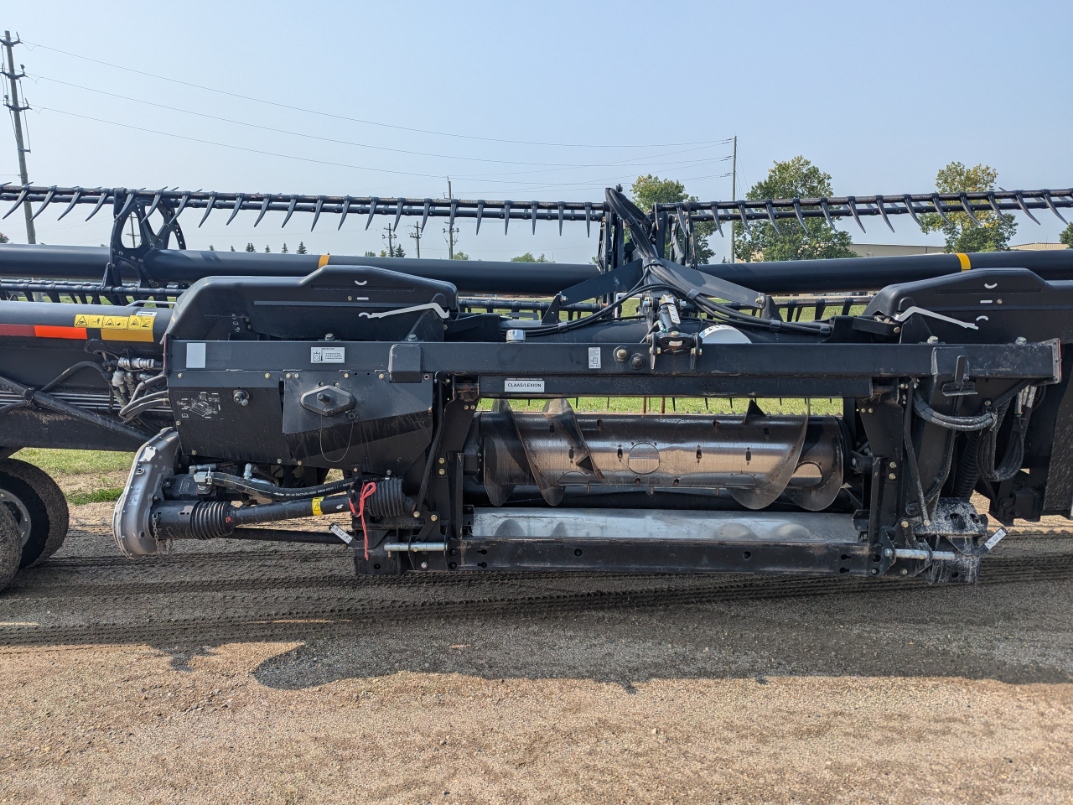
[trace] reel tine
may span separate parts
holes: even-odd
[[[804,219],[800,201],[800,199],[796,198],[793,201],[794,212],[799,224],[803,230],[807,230],[806,223]]]
[[[975,225],[982,226],[981,222],[976,217],[972,209],[972,205],[968,198],[966,193],[961,193],[959,199],[965,212]]]
[[[828,226],[833,229],[836,228],[834,221],[830,212],[828,198],[820,198],[820,208],[823,213]]]
[[[135,202],[137,195],[142,190],[138,190],[132,191],[126,194],[126,198],[122,207],[116,216],[116,218],[123,218],[128,213]],[[126,193],[125,189],[122,191]]]
[[[339,222],[337,227],[337,231],[341,229],[343,223],[346,219],[352,200],[351,196],[347,195],[344,199],[341,210]]]
[[[74,190],[71,201],[57,220],[62,220],[75,206],[79,201],[84,192],[82,187],[76,187]]]
[[[997,202],[993,191],[987,193],[987,199],[992,209],[996,215],[1000,217],[1002,214]]]
[[[199,229],[207,219],[212,211],[215,207],[215,203],[218,195],[216,192],[212,192],[209,197],[204,214],[198,224]]]
[[[166,186],[159,189],[156,193],[149,209],[145,214],[145,217],[148,218],[155,212],[161,201],[164,193],[166,190]]]
[[[591,220],[592,206],[590,202],[586,202],[584,205],[585,213],[586,231],[587,237],[591,236]]]
[[[715,224],[719,235],[723,237],[724,235],[721,224],[721,221],[718,212],[717,204],[713,202],[710,206],[713,218]]]
[[[903,202],[905,205],[909,214],[916,225],[923,230],[923,225],[918,217],[916,209],[914,206],[910,195],[907,194],[903,196]]]
[[[765,205],[769,221],[777,236],[781,236],[781,231],[777,225],[772,201],[768,200]]]
[[[430,213],[432,201],[430,198],[424,198],[423,213],[420,228],[422,234],[427,223]]]
[[[237,193],[232,212],[231,214],[225,223],[225,225],[229,225],[235,217],[241,208],[242,203],[244,199],[244,193]]]
[[[882,219],[886,224],[892,233],[895,231],[889,220],[884,204],[885,200],[883,195],[876,195],[876,204],[880,215]]]
[[[455,224],[457,208],[458,208],[458,200],[452,198],[450,206],[449,223],[449,229],[453,229]]]
[[[22,204],[29,192],[30,186],[25,184],[11,209],[2,217],[5,219],[13,213]]]
[[[1046,189],[1042,191],[1043,197],[1051,211],[1064,223],[1068,223],[1060,213],[1055,205],[1051,196],[1051,191]]]
[[[860,228],[862,232],[866,232],[866,231],[859,217],[856,205],[856,200],[854,196],[847,196],[847,205],[855,221]]]
[[[254,224],[254,228],[259,224],[269,209],[270,204],[273,199],[273,194],[268,193],[264,195],[258,216]]]
[[[748,235],[750,232],[747,213],[744,201],[738,201],[737,204],[744,233]]]
[[[298,196],[292,196],[288,206],[287,213],[283,222],[280,229],[284,228],[290,219],[294,212],[298,201]]]
[[[100,197],[90,214],[85,221],[87,221],[93,218],[99,211],[109,196],[109,192],[99,188]]]
[[[564,217],[564,206],[565,206],[563,202],[558,202],[558,221],[559,235],[562,236]]]
[[[191,194],[188,190],[181,195],[180,202],[168,224],[175,222],[186,207],[191,199]]]
[[[49,188],[43,201],[37,212],[32,215],[31,220],[33,220],[37,218],[51,202],[57,190],[57,186],[54,185]]]
[[[397,207],[395,221],[393,226],[393,230],[397,231],[398,226],[402,216],[404,207],[404,201],[401,197],[397,202]]]
[[[483,215],[484,210],[485,202],[484,200],[478,200],[477,214],[476,219],[476,227],[475,234],[479,234],[479,231]]]
[[[938,193],[933,193],[931,198],[932,202],[936,209],[936,211],[945,222],[949,224],[953,224],[947,216]]]
[[[376,213],[376,208],[379,201],[379,197],[371,197],[370,202],[369,211],[365,229],[368,230]]]
[[[504,221],[504,234],[507,234],[509,226],[510,216],[512,201],[506,200],[504,203],[503,213]]]
[[[314,230],[320,216],[325,200],[325,196],[321,195],[317,199],[314,214],[313,222],[311,228],[311,232]]]
[[[1031,220],[1037,224],[1039,224],[1039,222],[1033,215],[1025,203],[1021,192],[1015,192],[1015,199],[1020,208]]]
[[[538,203],[535,201],[531,201],[531,218],[532,234],[536,235],[535,234],[536,225],[537,219]]]

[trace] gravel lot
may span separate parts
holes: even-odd
[[[107,535],[111,503],[74,507],[74,532],[52,562],[21,574],[0,605],[0,801],[317,802],[827,802],[1070,802],[1073,789],[1073,532],[1019,533],[1002,543],[976,586],[743,577],[472,576],[354,579],[346,551],[322,546],[182,543],[166,558],[123,560]]]

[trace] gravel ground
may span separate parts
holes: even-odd
[[[1050,523],[1047,535],[1024,530],[1001,543],[976,586],[928,586],[917,583],[778,578],[562,575],[435,576],[355,580],[346,551],[318,546],[182,543],[166,558],[123,560],[107,535],[111,504],[75,507],[73,533],[54,560],[20,575],[0,606],[0,801],[315,802],[964,802],[1070,802],[1073,791],[1073,535]]]

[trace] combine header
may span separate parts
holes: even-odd
[[[475,201],[3,186],[0,200],[46,208],[110,210],[115,221],[109,248],[2,246],[0,254],[0,441],[7,456],[26,446],[137,451],[113,520],[116,543],[129,557],[156,554],[174,539],[240,538],[349,545],[359,574],[393,574],[415,570],[571,570],[799,573],[973,581],[985,556],[1015,520],[1070,513],[1073,502],[1073,395],[1069,388],[1073,326],[1073,252],[954,254],[770,264],[697,265],[696,223],[802,227],[808,220],[908,216],[1052,212],[1073,207],[1073,189],[673,204],[642,211],[613,188],[602,203]],[[283,213],[369,224],[377,216],[476,220],[476,224],[599,228],[598,264],[526,264],[189,251],[179,216]],[[56,484],[34,467],[7,458],[0,470],[0,583],[59,548],[68,524]],[[348,526],[289,528],[284,521],[344,514]],[[984,514],[970,500],[977,491],[988,501]],[[123,243],[132,218],[139,243]]]

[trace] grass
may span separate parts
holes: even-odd
[[[83,505],[92,503],[113,502],[119,499],[124,489],[117,487],[109,487],[87,492],[83,491],[76,491],[68,493],[65,496],[71,505]]]
[[[51,475],[86,475],[129,470],[133,460],[133,453],[86,450],[74,450],[31,448],[24,448],[16,453],[13,457],[35,465]]]

